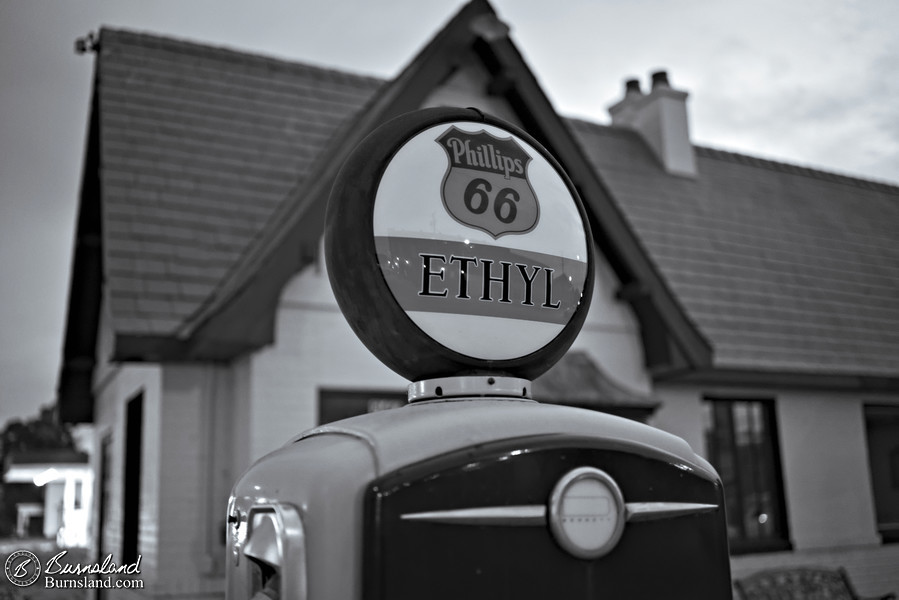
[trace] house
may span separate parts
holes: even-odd
[[[69,422],[92,422],[96,430],[93,552],[128,564],[140,555],[146,594],[190,598],[222,592],[225,508],[231,484],[254,460],[318,423],[403,402],[407,383],[368,353],[341,316],[328,284],[320,248],[325,202],[341,162],[368,131],[390,118],[422,106],[471,105],[523,127],[560,159],[585,202],[597,249],[595,296],[584,329],[563,361],[534,384],[537,397],[620,413],[679,435],[717,467],[726,487],[734,577],[776,564],[844,565],[861,593],[899,589],[899,487],[899,187],[694,145],[690,140],[686,93],[672,86],[665,72],[654,73],[650,87],[629,80],[607,126],[558,116],[488,2],[471,0],[391,82],[140,33],[109,29],[100,32],[59,387],[59,414]]]
[[[93,473],[86,453],[70,449],[36,450],[11,453],[7,458],[3,473],[3,482],[9,484],[32,485],[42,489],[43,503],[26,502],[17,503],[16,535],[20,537],[42,537],[56,540],[61,547],[88,547],[88,528],[93,487]]]

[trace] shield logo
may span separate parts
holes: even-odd
[[[445,208],[454,219],[464,225],[487,232],[495,239],[507,234],[522,234],[531,231],[539,221],[539,203],[527,176],[527,170],[531,157],[513,137],[499,138],[484,130],[469,132],[452,126],[435,140],[447,152],[448,166],[442,184],[441,195]]]

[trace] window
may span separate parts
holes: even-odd
[[[401,407],[407,403],[407,392],[380,392],[321,390],[319,394],[319,423],[323,424],[358,415],[393,408]]]
[[[789,542],[773,401],[706,398],[705,409],[705,438],[709,459],[721,477],[724,487],[730,547],[733,554],[789,549]]]
[[[871,479],[878,530],[884,542],[899,542],[899,406],[870,406],[865,406],[865,418]]]

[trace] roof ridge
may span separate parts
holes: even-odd
[[[652,305],[646,303],[640,318],[660,318],[677,340],[676,356],[665,351],[646,358],[660,365],[665,361],[681,361],[702,366],[710,364],[711,346],[680,306],[591,166],[579,142],[554,110],[502,23],[487,0],[470,0],[394,79],[382,86],[359,113],[346,120],[309,170],[317,176],[299,183],[209,297],[209,301],[180,327],[177,334],[195,356],[207,348],[222,346],[216,339],[237,339],[243,330],[254,343],[269,343],[274,335],[274,306],[284,282],[316,257],[311,238],[315,226],[322,221],[329,181],[353,146],[369,131],[389,118],[422,106],[429,92],[458,68],[458,52],[476,50],[472,58],[487,68],[493,77],[512,87],[498,94],[506,98],[514,112],[529,122],[536,139],[562,153],[583,173],[581,185],[591,192],[598,221],[622,224],[609,238],[625,248],[615,267],[622,273],[638,274],[649,282],[648,293],[654,295]],[[242,324],[236,319],[243,307],[265,305],[264,317],[270,321]],[[285,218],[277,224],[273,218]]]
[[[883,191],[891,193],[899,193],[899,183],[895,183],[852,175],[847,173],[841,173],[823,168],[802,165],[704,145],[693,144],[694,150],[699,154],[709,158],[754,166],[787,173],[807,176],[826,181],[851,185],[875,191]],[[639,134],[630,128],[613,125],[597,123],[583,118],[565,117],[564,119],[572,125],[597,129],[601,129],[609,133],[626,135]]]
[[[274,263],[270,259],[275,248],[287,243],[292,231],[301,228],[299,215],[313,213],[318,210],[322,221],[330,185],[322,187],[323,176],[305,177],[298,180],[282,202],[274,210],[266,223],[249,242],[239,260],[233,264],[204,302],[178,329],[175,335],[188,340],[200,329],[207,326],[217,312],[225,310],[227,304],[246,289],[251,279],[257,276],[264,263]],[[388,80],[377,80],[382,84],[359,111],[348,115],[314,161],[310,173],[316,172],[317,167],[335,166],[339,168],[345,157],[367,132],[396,114],[396,90],[408,85],[406,79],[424,55],[432,55],[437,47],[457,41],[449,35],[453,23],[469,20],[472,12],[480,14],[494,12],[488,3],[471,0],[451,20],[397,76]],[[301,261],[313,259],[316,252],[302,247],[296,259]],[[317,202],[319,194],[324,194],[325,202]],[[467,27],[460,30],[467,35],[471,34]]]
[[[118,43],[137,45],[157,49],[170,49],[179,53],[226,60],[231,63],[263,65],[293,71],[316,72],[323,75],[328,75],[338,80],[350,79],[367,80],[373,83],[384,83],[384,78],[372,75],[355,72],[341,68],[319,65],[296,59],[283,58],[258,51],[241,50],[218,43],[206,43],[178,37],[124,28],[101,26],[100,50],[102,50],[103,39],[112,36],[118,38]]]
[[[830,182],[851,185],[875,191],[883,191],[893,193],[899,193],[899,184],[856,176],[823,168],[802,165],[706,146],[694,145],[694,149],[700,154],[710,158],[740,163],[797,175],[803,175]]]

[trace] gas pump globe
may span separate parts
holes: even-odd
[[[324,600],[672,598],[676,600],[732,597],[723,495],[719,475],[680,438],[638,423],[605,414],[532,401],[531,382],[565,355],[584,322],[593,290],[593,243],[584,208],[564,170],[540,144],[520,129],[471,109],[439,109],[415,111],[386,123],[363,140],[346,161],[334,185],[326,215],[325,250],[330,281],[342,313],[365,346],[386,365],[410,381],[407,406],[350,418],[306,431],[255,464],[236,482],[229,505],[227,593],[229,600],[244,600],[263,593],[270,598]]]

